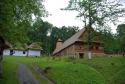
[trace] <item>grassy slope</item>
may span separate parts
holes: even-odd
[[[80,64],[74,64],[70,62],[58,61],[45,61],[47,62],[43,61],[45,62],[39,62],[39,64],[40,66],[45,68],[46,67],[51,67],[51,69],[49,73],[48,74],[49,78],[53,79],[57,84],[93,84],[91,83],[96,84],[105,84],[105,80],[104,80],[103,76],[94,69],[86,65]]]
[[[14,61],[26,63],[27,65],[31,65],[32,63],[36,63],[43,68],[48,67],[48,66],[51,67],[48,74],[49,78],[50,78],[57,82],[57,84],[108,84],[124,84],[125,76],[125,58],[121,57],[105,58],[97,58],[90,60],[81,59],[79,60],[67,60],[69,61],[62,59],[64,60],[53,60],[49,58],[35,58],[17,57],[6,57],[5,60],[10,60],[7,62],[12,62]],[[14,66],[9,69],[11,70],[7,70],[10,65],[9,63],[5,66],[6,72],[10,72],[12,73],[15,74],[15,72],[11,72],[12,71],[14,71],[11,69],[14,69]],[[11,81],[16,79],[14,76]],[[6,73],[6,74],[10,74],[11,73]],[[6,83],[1,83],[4,84],[8,84]],[[17,83],[13,83],[11,84],[16,84]],[[9,78],[10,77],[6,78],[9,79]],[[12,83],[8,83],[10,84]]]
[[[118,72],[111,78],[112,80],[111,79],[110,84],[125,84],[125,68],[123,69]]]
[[[43,63],[39,63],[41,67],[45,67],[49,66],[53,68],[51,71],[50,75],[49,73],[50,78],[52,78],[58,82],[60,83],[61,80],[65,78],[68,78],[63,81],[64,82],[65,80],[66,84],[71,84],[67,82],[74,80],[70,78],[70,77],[72,74],[77,83],[75,84],[81,84],[78,82],[80,81],[83,82],[84,81],[84,84],[89,84],[91,80],[98,81],[100,82],[100,84],[102,83],[98,80],[104,81],[103,82],[104,83],[111,84],[125,84],[122,82],[125,82],[124,79],[125,81],[125,75],[123,74],[125,74],[124,70],[125,72],[124,66],[125,68],[125,58],[123,57],[114,57],[110,58],[106,57],[101,57],[103,58],[95,58],[91,60],[82,59],[78,60],[79,59],[75,60],[68,60],[68,65],[66,61],[65,63],[63,59],[62,63],[61,60],[55,61],[50,60],[49,62],[47,58],[45,63],[43,59]],[[99,77],[96,76],[92,76],[92,74],[92,73],[96,73],[92,71],[89,73],[90,68],[91,67],[94,71],[95,69],[97,73],[98,71],[98,76],[100,75],[101,77],[101,79],[95,79]],[[89,79],[89,74],[90,74],[91,77],[94,77]],[[93,82],[93,84],[99,84],[97,83]],[[84,75],[86,77],[84,80]],[[77,69],[76,73],[74,70],[76,70]],[[107,81],[105,83],[104,80],[105,80]],[[78,79],[79,81],[77,81]]]
[[[106,80],[109,84],[121,84],[120,81],[120,77],[121,79],[121,80],[125,80],[125,74],[121,75],[123,74],[119,74],[121,73],[125,73],[124,70],[125,72],[125,67],[124,69],[125,65],[125,58],[123,57],[116,57],[110,58],[104,57],[106,58],[102,57],[104,58],[97,58],[90,60],[83,60],[85,61],[81,60],[77,60],[76,62],[80,62],[81,63],[86,64],[91,67],[95,69],[103,75]],[[115,82],[115,81],[119,81],[116,83]]]

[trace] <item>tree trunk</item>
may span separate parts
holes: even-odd
[[[2,72],[3,74],[2,65],[3,56],[1,54],[2,51],[0,51],[0,80],[2,77]]]
[[[0,78],[2,78],[2,72],[3,74],[2,66],[3,54],[3,48],[0,48]]]
[[[2,65],[2,60],[0,63],[0,80],[2,77],[2,72],[3,74]]]
[[[3,51],[5,46],[5,42],[3,38],[0,36],[0,78],[2,78],[3,71],[2,70],[2,65],[3,55]]]
[[[91,36],[90,32],[91,34],[92,23],[92,19],[91,15],[92,17],[91,4],[91,0],[89,2],[89,9],[88,7],[89,11],[88,9],[89,13],[89,20],[88,33],[88,59],[92,59],[91,44],[91,41],[90,34]]]

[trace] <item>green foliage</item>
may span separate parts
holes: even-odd
[[[64,41],[71,37],[73,35],[77,32],[79,31],[78,27],[72,26],[74,27],[67,26],[69,27],[64,26],[63,25],[59,31],[61,33],[58,34],[58,38],[59,38]]]
[[[118,45],[120,46],[119,51],[124,52],[125,52],[125,46],[124,48],[125,44],[125,24],[120,24],[119,26],[118,24],[117,31],[117,35]]]
[[[106,54],[107,53],[113,53],[114,46],[115,40],[113,35],[110,30],[106,30],[106,29],[98,32],[102,33],[101,34],[101,37],[100,37],[103,43],[104,49]]]
[[[1,10],[0,17],[0,35],[3,36],[7,40],[13,44],[17,42],[22,43],[28,42],[27,31],[27,29],[31,27],[31,24],[33,20],[33,15],[38,18],[39,17],[41,17],[47,14],[46,13],[44,6],[42,4],[42,0],[3,0],[5,1],[0,1],[0,12]]]
[[[88,31],[87,44],[88,42],[88,48],[90,51],[91,45],[92,35],[90,30],[93,26],[93,28],[98,28],[98,27],[102,28],[103,26],[107,24],[107,22],[111,22],[116,23],[114,22],[118,21],[118,17],[124,16],[125,12],[125,10],[122,5],[123,4],[120,4],[118,0],[111,0],[113,1],[105,0],[70,0],[67,8],[65,8],[65,10],[69,10],[73,11],[71,10],[75,11],[74,10],[78,12],[79,13],[77,17],[80,17],[84,23],[85,27]]]
[[[28,30],[28,34],[29,40],[30,38],[29,44],[33,42],[40,42],[43,44],[41,45],[44,51],[47,51],[44,53],[49,53],[50,51],[50,44],[51,46],[50,41],[50,36],[47,35],[50,33],[50,32],[53,26],[53,25],[47,22],[43,22],[43,20],[41,19],[37,19],[33,24],[33,26]]]
[[[51,24],[47,22],[45,22],[41,19],[40,18],[38,19],[34,22],[32,27],[28,30],[28,36],[30,40],[29,43],[36,42],[40,42],[42,43],[42,47],[46,54],[48,54],[52,53],[55,48],[55,45],[58,38],[62,39],[64,41],[71,37],[73,35],[78,31],[78,27],[72,26],[74,27],[66,27],[64,26],[60,28],[56,27]]]
[[[124,38],[125,40],[125,25],[123,24],[120,25],[119,24],[117,28],[117,32],[118,33],[114,34],[110,31],[112,30],[108,28],[106,30],[106,28],[102,30],[97,30],[100,32],[101,36],[100,39],[101,37],[102,42],[104,42],[104,48],[106,53],[109,53],[114,54],[112,53],[117,54],[123,54],[125,51],[125,47],[124,49],[125,44],[124,42],[125,42]]]
[[[60,39],[64,42],[65,41],[77,32],[79,31],[78,27],[72,26],[74,27],[68,26],[69,27],[63,26],[61,28],[53,27],[51,33],[50,37],[51,41],[50,42],[52,43],[51,50],[52,51],[55,49],[56,43],[58,39]]]
[[[114,22],[118,20],[119,19],[117,18],[121,16],[124,15],[125,11],[122,5],[123,4],[120,4],[118,0],[114,0],[110,1],[106,0],[70,0],[69,3],[68,7],[64,9],[67,10],[74,10],[78,12],[79,13],[77,17],[82,17],[82,20],[85,24],[85,26],[90,25],[90,26],[94,25],[98,26],[96,25],[103,25],[109,21]]]

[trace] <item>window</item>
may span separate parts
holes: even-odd
[[[79,53],[79,58],[84,58],[84,53]]]
[[[24,52],[23,50],[23,54],[26,54],[25,50]]]
[[[10,50],[10,55],[13,55],[14,53],[14,51],[12,50]]]
[[[96,46],[96,50],[100,49],[98,48],[100,47]]]
[[[82,48],[80,45],[80,50]]]

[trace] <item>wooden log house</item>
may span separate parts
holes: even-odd
[[[88,52],[87,44],[88,44],[86,40],[87,38],[87,33],[88,35],[86,28],[84,28],[82,29],[70,38],[63,43],[61,39],[58,39],[57,44],[56,42],[56,47],[53,53],[53,55],[58,56],[65,56],[77,58],[85,58],[83,57],[87,56],[87,50]],[[91,42],[91,48],[92,56],[100,56],[104,55],[104,50],[102,44],[103,44],[98,38],[98,36],[95,36],[95,40],[94,38]]]

